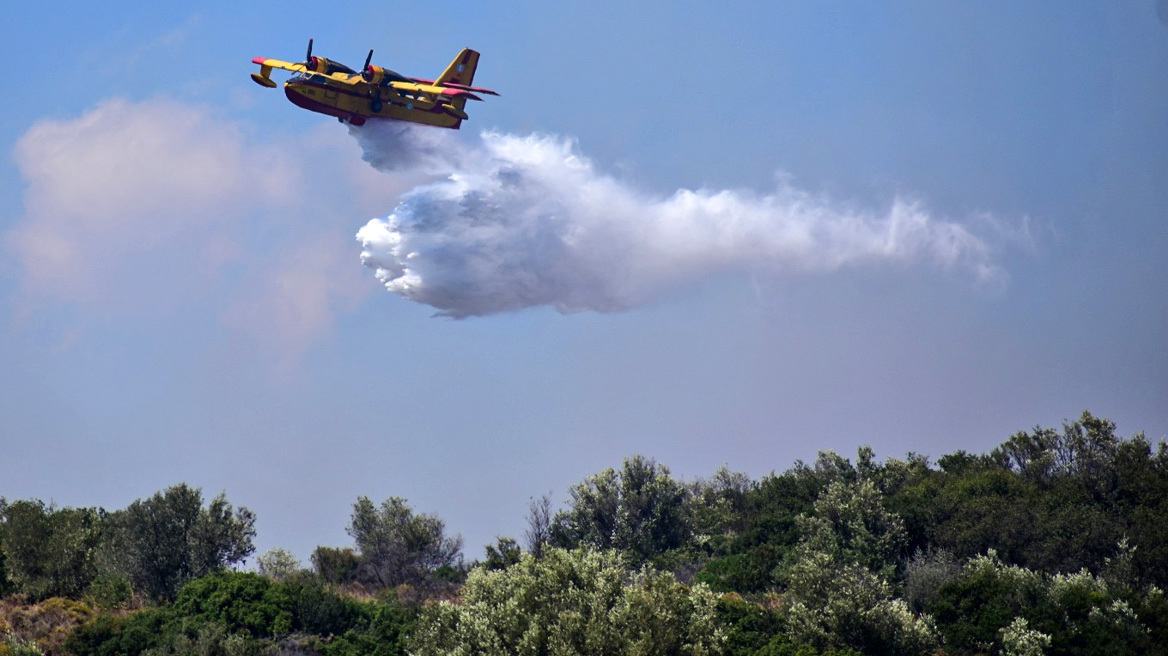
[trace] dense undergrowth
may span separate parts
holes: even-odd
[[[1020,432],[986,455],[955,452],[931,462],[916,454],[880,461],[864,447],[853,461],[832,452],[756,481],[724,469],[705,480],[679,481],[653,460],[637,456],[568,488],[568,501],[556,512],[549,497],[532,502],[524,546],[507,537],[488,547],[484,559],[469,564],[439,518],[414,512],[403,499],[357,500],[349,526],[353,547],[319,547],[308,569],[280,549],[257,557],[259,573],[236,571],[251,552],[254,516],[219,497],[205,507],[198,491],[179,485],[123,510],[57,508],[34,501],[0,502],[0,656],[214,656],[458,654],[719,654],[771,656],[934,654],[1168,654],[1168,445],[1114,435],[1114,423],[1086,414],[1061,428]]]

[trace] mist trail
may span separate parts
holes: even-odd
[[[390,216],[369,221],[356,235],[362,247],[361,260],[391,292],[438,309],[438,314],[462,318],[549,304],[561,312],[622,310],[644,304],[666,289],[684,286],[715,272],[741,270],[773,273],[824,272],[850,267],[922,262],[945,269],[966,269],[981,281],[1001,276],[986,242],[960,223],[932,218],[918,203],[898,199],[884,212],[856,210],[783,184],[765,195],[739,191],[680,190],[668,197],[655,197],[601,172],[564,136],[483,133],[469,145],[449,132],[403,123],[372,121],[363,128],[351,128],[370,164],[383,171],[414,171],[447,175],[445,179],[408,190]]]

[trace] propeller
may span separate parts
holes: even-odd
[[[367,57],[363,68],[360,74],[363,79],[368,83],[372,83],[375,78],[380,74],[379,85],[386,86],[391,82],[409,82],[414,80],[407,78],[391,70],[376,66],[371,65],[372,57],[375,50],[371,49]]]
[[[367,82],[372,82],[375,72],[371,66],[371,61],[374,50],[371,48],[361,72],[361,77]]]
[[[308,44],[305,61],[303,65],[311,71],[316,71],[317,67],[317,59],[312,56],[313,42],[313,38],[310,38]]]

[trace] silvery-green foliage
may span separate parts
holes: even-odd
[[[903,598],[914,611],[923,612],[924,608],[935,600],[942,585],[956,577],[962,570],[960,563],[952,553],[943,549],[926,552],[918,551],[907,563],[904,574],[904,591]]]
[[[1139,646],[1148,644],[1149,630],[1130,603],[1110,588],[1107,579],[1084,570],[1075,573],[1050,575],[1002,562],[995,551],[989,550],[986,554],[970,558],[954,581],[954,587],[942,591],[941,597],[949,597],[942,605],[951,607],[959,600],[965,602],[966,613],[960,620],[964,626],[981,627],[975,631],[961,631],[960,644],[951,643],[950,647],[960,649],[998,650],[1004,654],[1022,654],[1043,653],[1044,646],[1052,645],[1056,651],[1066,649],[1069,644],[1087,645],[1085,653],[1094,653],[1105,645],[1124,645],[1127,649],[1116,653],[1142,653]],[[1154,608],[1159,606],[1155,589],[1143,592],[1143,600],[1132,598],[1139,607]],[[1040,628],[1051,633],[1047,636],[1026,624],[1027,617],[1032,622],[1043,622]],[[953,641],[955,636],[951,625],[948,637]],[[1011,624],[1004,624],[1010,616],[1016,616]]]
[[[1063,623],[1073,630],[1080,629],[1078,625],[1082,620],[1066,616],[1067,609],[1075,607],[1081,599],[1097,600],[1086,617],[1087,623],[1104,626],[1104,632],[1117,640],[1129,640],[1149,631],[1128,602],[1115,596],[1105,577],[1093,575],[1085,569],[1077,573],[1066,575],[1056,574],[1049,578],[1047,593],[1049,601],[1064,614]],[[1155,590],[1148,590],[1148,596],[1155,594]]]
[[[288,550],[281,548],[274,548],[256,558],[258,574],[276,581],[283,581],[303,570],[301,562]]]
[[[1125,600],[1115,599],[1109,606],[1092,608],[1089,614],[1090,621],[1095,622],[1105,623],[1123,631],[1146,631],[1133,609]]]
[[[1059,605],[1064,604],[1066,599],[1072,596],[1096,594],[1104,595],[1108,593],[1107,583],[1103,579],[1093,575],[1085,569],[1078,572],[1067,574],[1055,574],[1050,576],[1048,584],[1048,593],[1052,601]],[[1041,574],[1028,570],[1024,570],[1030,575],[1041,578]],[[1024,569],[1016,567],[1007,567],[1006,571]]]
[[[1138,547],[1133,545],[1125,535],[1118,542],[1116,546],[1116,555],[1105,558],[1101,574],[1113,590],[1137,588],[1138,582],[1135,574],[1134,561]]]
[[[797,555],[813,552],[826,553],[838,562],[859,563],[874,571],[884,571],[893,568],[897,555],[907,540],[903,519],[884,507],[882,494],[869,479],[855,482],[836,481],[830,484],[815,501],[813,515],[802,515],[796,520],[803,536],[796,549]]]
[[[893,599],[891,587],[886,579],[862,566],[851,564],[841,566],[832,562],[825,554],[816,554],[803,559],[792,569],[789,581],[787,615],[789,630],[794,639],[821,649],[847,646],[866,652],[909,654],[926,654],[936,647],[938,640],[936,630],[930,617],[915,615],[903,600]]]
[[[890,575],[894,568],[893,560],[905,541],[905,528],[900,518],[883,507],[880,493],[871,480],[861,479],[856,481],[836,480],[823,491],[814,506],[813,514],[800,516],[798,520],[803,535],[793,554],[793,562],[777,573],[786,583],[787,617],[792,638],[822,649],[849,647],[868,653],[928,654],[939,644],[936,629],[929,616],[916,616],[903,600],[893,599]]]
[[[1024,618],[1018,617],[1010,624],[999,632],[1001,651],[1002,656],[1043,656],[1051,643],[1051,636],[1036,630],[1029,629],[1028,623]]]
[[[724,465],[709,479],[698,479],[686,484],[689,498],[689,514],[696,541],[701,542],[708,540],[710,535],[725,533],[735,534],[739,529],[745,509],[747,495],[755,486],[752,480],[744,473],[732,471]]]
[[[618,552],[583,549],[569,551],[550,547],[539,560],[525,553],[519,563],[504,570],[475,569],[469,575],[459,604],[442,602],[425,610],[412,640],[415,656],[530,655],[636,654],[645,656],[673,654],[703,656],[720,654],[724,638],[715,621],[715,595],[702,585],[691,588],[678,584],[672,575],[646,568],[629,575]]]
[[[1020,607],[1028,603],[1027,599],[1040,598],[1047,593],[1047,582],[1041,573],[1027,568],[1003,563],[994,549],[988,549],[986,554],[971,557],[964,568],[963,575],[969,578],[1000,582],[1005,590],[1009,591],[1007,603],[1014,607]],[[1067,579],[1068,584],[1074,584],[1071,579]]]

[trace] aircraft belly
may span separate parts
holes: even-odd
[[[347,118],[352,112],[342,110],[334,103],[325,102],[324,94],[317,88],[301,86],[291,86],[285,85],[286,96],[293,104],[310,111],[343,118]]]
[[[411,108],[392,104],[386,99],[380,112],[373,112],[370,98],[313,85],[298,84],[292,85],[285,84],[285,94],[292,103],[300,107],[311,111],[341,118],[349,118],[354,116],[393,119],[412,122],[439,127],[458,129],[461,123],[460,119],[446,113],[438,106],[429,109]]]
[[[370,115],[408,121],[441,127],[456,128],[461,121],[443,113],[438,113],[416,109],[409,109],[395,105],[386,105],[380,113]]]

